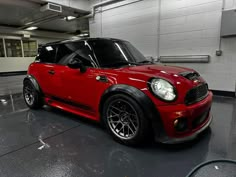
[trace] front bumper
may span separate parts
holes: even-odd
[[[213,96],[212,92],[209,92],[208,96],[203,100],[192,105],[187,106],[183,104],[179,105],[160,106],[158,107],[157,108],[160,114],[161,119],[163,124],[163,132],[162,132],[157,136],[155,136],[155,139],[160,142],[168,144],[174,144],[192,140],[195,138],[209,126],[212,120],[212,116],[210,112],[212,102],[212,98]],[[177,119],[185,119],[187,122],[187,126],[186,130],[182,131],[177,131],[174,126],[174,121]],[[200,117],[201,121],[200,120],[196,126],[196,119],[197,121]]]
[[[158,139],[156,140],[158,141],[165,144],[176,144],[185,142],[193,140],[201,133],[209,127],[212,121],[213,117],[214,116],[210,116],[209,120],[208,121],[203,127],[192,134],[188,136],[179,138],[172,138],[165,136],[167,137],[161,137]]]

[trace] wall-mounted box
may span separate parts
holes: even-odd
[[[234,9],[230,10],[222,11],[222,15],[221,32],[221,37],[236,37],[236,9]]]

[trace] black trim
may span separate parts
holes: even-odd
[[[198,73],[194,71],[184,71],[186,72],[182,72],[178,74],[189,80],[195,80],[199,78],[200,77],[199,73]]]
[[[27,73],[27,71],[16,71],[12,72],[0,72],[0,77],[14,76],[21,75],[26,75]]]
[[[215,95],[228,97],[232,97],[235,98],[236,97],[236,93],[231,91],[225,91],[215,90],[211,90],[213,93]]]
[[[208,85],[207,83],[203,83],[193,88],[188,91],[185,97],[185,104],[187,105],[191,105],[197,102],[199,102],[207,97],[209,93],[208,91],[209,89],[208,90]],[[202,94],[199,98],[199,89],[203,89],[202,88],[204,89],[205,93],[203,96]]]
[[[95,112],[91,107],[83,104],[74,102],[69,100],[67,100],[54,96],[50,96],[49,98],[53,99],[49,101],[52,101],[53,103],[53,100],[69,105],[80,108],[87,111],[91,112]]]
[[[23,82],[24,84],[26,80],[30,80],[34,86],[37,91],[41,94],[42,94],[41,88],[40,87],[37,81],[34,76],[30,75],[28,75],[24,78]]]
[[[136,100],[138,104],[142,107],[146,117],[151,121],[152,130],[153,130],[156,139],[159,139],[159,137],[166,136],[166,135],[161,117],[160,116],[159,112],[154,104],[150,98],[144,93],[140,90],[132,86],[127,85],[123,84],[116,84],[118,85],[113,85],[106,90],[102,95],[99,107],[100,113],[102,112],[102,107],[107,99],[109,97],[115,94],[123,93],[124,94],[129,96],[135,100]]]

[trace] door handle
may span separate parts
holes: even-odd
[[[53,70],[49,70],[48,73],[52,75],[56,74],[55,73],[55,71]]]

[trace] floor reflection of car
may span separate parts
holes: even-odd
[[[65,41],[46,44],[41,49],[36,61],[29,66],[28,74],[24,81],[24,97],[27,104],[30,108],[40,108],[44,103],[90,119],[103,122],[113,137],[118,141],[128,145],[138,144],[147,140],[151,136],[155,135],[156,140],[166,143],[176,143],[191,140],[208,127],[211,121],[211,116],[210,111],[212,100],[212,94],[208,89],[208,85],[200,75],[195,71],[191,69],[180,67],[158,65],[149,61],[134,47],[129,42],[121,40],[115,39],[94,38],[75,41]]]

